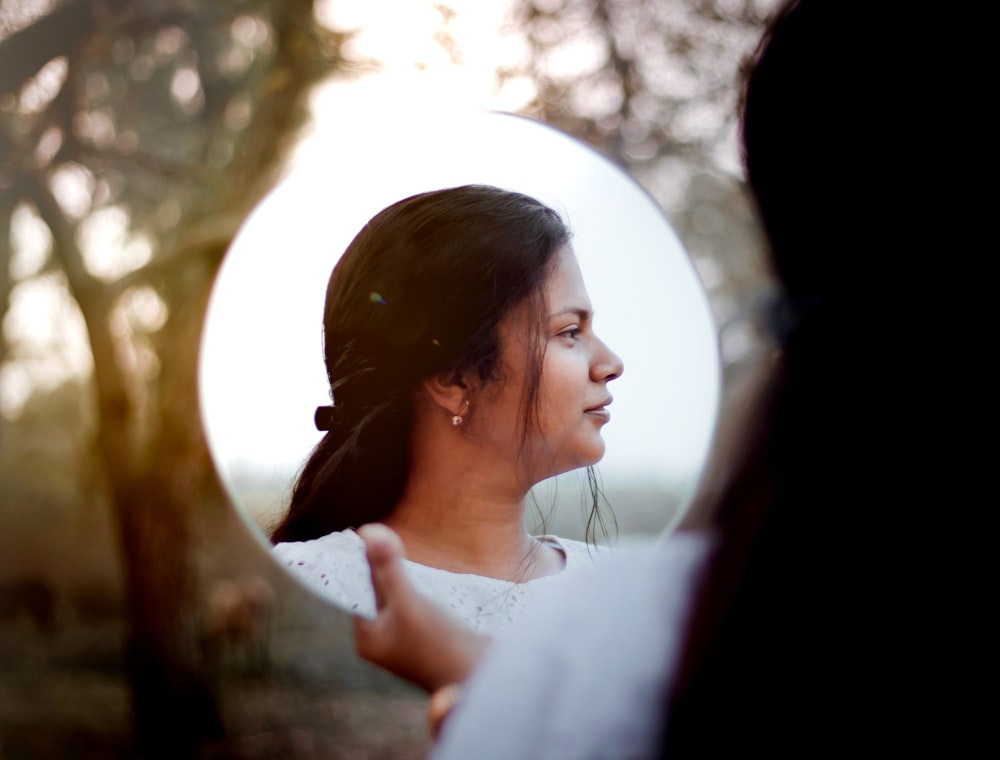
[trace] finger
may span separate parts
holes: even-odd
[[[392,671],[391,657],[394,656],[392,630],[386,627],[386,621],[377,619],[374,620],[359,616],[354,616],[353,620],[355,647],[357,654],[363,659]]]
[[[377,621],[366,618],[356,614],[353,618],[353,623],[356,647],[359,653],[364,657],[369,652],[373,651],[378,641],[378,635],[379,627]]]
[[[370,563],[374,557],[379,558],[389,555],[401,557],[405,557],[405,551],[401,540],[397,533],[387,526],[380,523],[369,523],[358,528],[357,532],[364,542]]]
[[[374,523],[359,527],[358,532],[364,542],[371,575],[377,610],[381,611],[393,596],[412,592],[402,564],[405,554],[402,542],[396,533],[384,525]]]

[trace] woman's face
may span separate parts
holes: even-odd
[[[567,245],[556,254],[555,266],[544,287],[548,313],[541,329],[543,357],[537,408],[537,425],[530,426],[526,441],[522,436],[524,412],[522,402],[530,373],[529,358],[537,349],[532,343],[527,306],[517,307],[499,325],[502,369],[501,379],[483,388],[474,413],[477,429],[510,454],[510,459],[526,470],[530,485],[560,473],[594,464],[601,459],[606,448],[600,430],[610,420],[608,383],[623,372],[622,360],[598,338],[593,329],[593,309],[575,255]]]

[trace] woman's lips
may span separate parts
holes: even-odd
[[[610,412],[606,407],[611,404],[612,400],[610,397],[597,405],[585,410],[586,414],[596,417],[606,422],[610,421]]]
[[[600,406],[599,408],[589,409],[585,411],[587,415],[601,419],[605,422],[609,422],[611,417],[610,411]]]

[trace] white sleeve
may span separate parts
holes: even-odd
[[[292,574],[311,590],[345,610],[370,618],[375,617],[375,600],[370,578],[370,572],[361,539],[351,532],[345,531],[328,535],[311,541],[279,543],[273,547],[273,554]]]
[[[656,547],[623,551],[600,566],[577,573],[547,591],[506,639],[496,642],[469,681],[431,756],[435,760],[534,758],[643,758],[659,750],[667,699],[670,694],[694,583],[708,553],[710,541],[703,535],[678,534]]]

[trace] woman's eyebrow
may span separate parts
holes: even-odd
[[[570,314],[575,315],[580,319],[578,320],[585,322],[592,318],[593,314],[591,310],[577,306],[568,306],[551,313],[550,318],[556,318]]]

